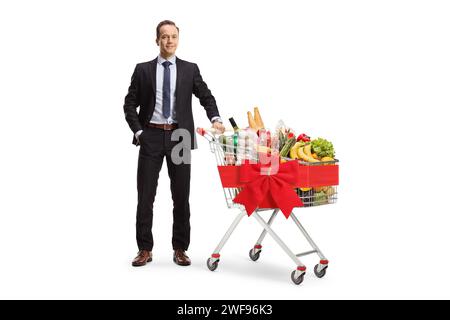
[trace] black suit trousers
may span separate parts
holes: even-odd
[[[146,126],[139,138],[140,144],[137,177],[138,200],[136,224],[136,237],[139,250],[152,250],[153,246],[152,224],[153,218],[153,205],[156,194],[159,174],[165,157],[170,181],[173,204],[173,219],[172,242],[173,249],[180,249],[187,250],[190,242],[190,210],[189,203],[190,181],[190,173],[191,167],[190,163],[175,164],[171,158],[172,149],[180,142],[176,141],[171,141],[172,131],[165,131],[161,129]],[[180,156],[185,152],[191,152],[185,149],[180,151]]]

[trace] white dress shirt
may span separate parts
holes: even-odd
[[[175,104],[176,104],[175,96],[176,84],[177,73],[176,66],[176,56],[173,56],[167,59],[167,60],[159,55],[157,59],[156,74],[156,96],[155,107],[153,115],[150,122],[160,124],[170,124],[177,123],[176,118]],[[164,71],[164,67],[162,64],[166,61],[172,62],[169,67],[170,71],[170,115],[168,119],[163,116],[163,91]]]

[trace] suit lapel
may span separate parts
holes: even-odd
[[[184,73],[184,65],[183,60],[176,58],[177,77],[176,79],[175,98],[175,109],[178,114],[180,110],[178,107],[180,103],[178,102],[180,101],[179,98],[180,88],[182,80],[182,77]]]
[[[153,93],[156,98],[156,69],[157,59],[153,59],[155,60],[150,61],[149,68],[150,75],[151,85],[153,92]]]

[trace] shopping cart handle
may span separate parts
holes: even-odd
[[[202,128],[198,127],[196,130],[196,131],[199,135],[204,136],[206,134],[206,130]]]
[[[217,135],[222,134],[221,132],[214,128],[199,128],[196,130],[202,130],[202,132],[211,134]],[[234,130],[229,128],[228,128],[224,130],[224,134],[226,132],[234,132]]]
[[[214,128],[200,128],[200,127],[196,129],[197,133],[201,135],[201,136],[205,136],[205,134],[214,135],[222,134],[216,129]],[[232,129],[225,129],[224,133],[225,132],[234,132],[234,130]]]

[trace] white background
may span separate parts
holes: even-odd
[[[216,299],[449,298],[448,250],[449,236],[448,183],[448,118],[450,75],[450,6],[447,1],[354,1],[225,1],[11,1],[0,3],[0,102],[1,106],[0,129],[1,148],[0,187],[0,298],[81,299]],[[181,30],[178,57],[197,63],[216,99],[223,119],[233,116],[241,127],[246,126],[246,112],[258,105],[266,125],[273,128],[280,118],[297,131],[331,139],[341,162],[339,197],[337,205],[297,210],[297,215],[331,262],[326,277],[318,280],[311,271],[319,258],[310,256],[304,259],[309,271],[302,285],[296,287],[289,278],[295,266],[271,238],[266,238],[260,260],[254,264],[247,255],[261,231],[255,219],[245,217],[223,251],[218,271],[209,272],[204,263],[237,213],[225,207],[214,158],[203,139],[199,139],[199,149],[193,153],[191,205],[192,238],[189,253],[194,265],[184,269],[172,263],[171,238],[171,200],[166,166],[161,171],[154,218],[154,262],[142,268],[131,268],[131,260],[136,255],[135,230],[137,148],[131,144],[132,134],[123,116],[123,102],[135,64],[155,58],[159,51],[154,41],[156,24],[163,19],[175,20]],[[309,250],[293,223],[280,217],[273,226],[295,252]],[[195,97],[193,105],[197,127],[209,125],[205,113]]]

